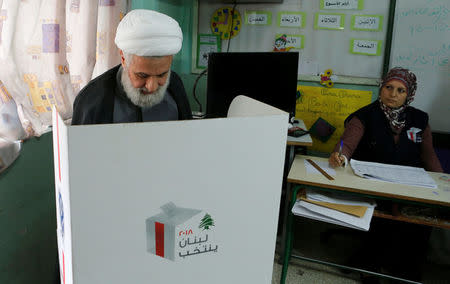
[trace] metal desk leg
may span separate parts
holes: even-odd
[[[284,251],[284,246],[286,238],[286,227],[288,215],[291,187],[290,183],[287,183],[287,177],[290,168],[294,159],[295,151],[295,146],[290,145],[289,147],[288,145],[289,153],[288,159],[285,163],[285,166],[283,179],[283,183],[286,183],[285,190],[286,188],[284,204],[283,217],[283,225],[281,239],[281,245],[280,260],[282,261],[278,262],[281,264],[284,257],[285,249]]]
[[[287,223],[285,227],[286,229],[286,238],[284,241],[284,247],[283,264],[281,277],[280,282],[281,284],[285,284],[287,273],[289,262],[291,256],[292,244],[292,236],[293,234],[292,229],[293,215],[291,211],[290,211],[294,205],[296,201],[295,197],[300,187],[298,185],[294,190],[293,195],[292,193],[291,199],[290,206],[288,206],[289,211],[288,214]],[[285,197],[288,198],[288,196]]]

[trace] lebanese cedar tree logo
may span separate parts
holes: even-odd
[[[209,214],[205,214],[205,215],[202,219],[199,226],[202,230],[209,230],[211,226],[214,226],[214,221]]]

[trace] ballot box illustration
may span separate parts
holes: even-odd
[[[210,253],[218,253],[218,245],[215,239],[214,232],[215,223],[211,215],[201,210],[177,207],[173,202],[169,202],[161,207],[162,213],[156,215],[146,219],[147,245],[148,252],[173,261],[178,260],[186,260],[190,257],[196,255],[206,256]]]
[[[61,284],[103,283],[211,283],[219,284],[238,283],[271,283],[287,136],[289,114],[245,96],[238,96],[232,101],[226,118],[174,121],[72,126],[66,125],[54,107],[53,112],[53,146],[55,178],[56,228]]]

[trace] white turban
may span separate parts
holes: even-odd
[[[131,11],[122,19],[117,28],[115,40],[117,47],[127,54],[133,54],[139,56],[161,56],[174,55],[180,51],[182,44],[182,31],[177,21],[167,15],[154,11],[142,9],[137,9]]]

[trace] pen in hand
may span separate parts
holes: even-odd
[[[341,160],[342,155],[343,141],[342,139],[340,142],[339,152],[338,156],[340,161],[340,165],[342,166],[342,158]]]

